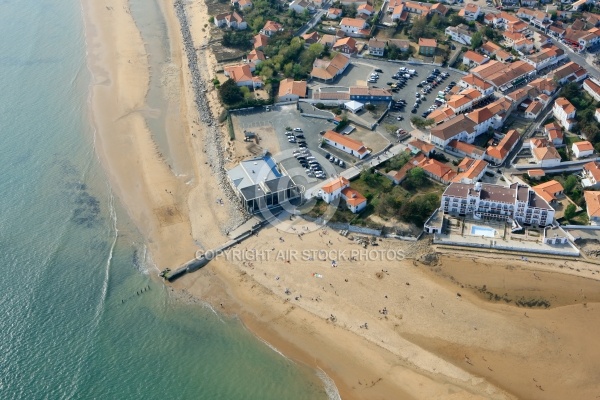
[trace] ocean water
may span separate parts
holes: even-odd
[[[0,8],[0,189],[0,399],[326,399],[325,377],[286,359],[253,336],[236,320],[223,318],[209,308],[179,301],[161,282],[150,277],[156,273],[141,238],[114,197],[96,158],[87,102],[90,77],[86,67],[83,22],[79,0],[1,0]]]

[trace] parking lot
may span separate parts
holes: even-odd
[[[438,91],[443,90],[447,84],[453,81],[457,82],[461,79],[463,75],[457,72],[441,67],[437,67],[430,65],[415,65],[408,63],[395,63],[382,60],[359,60],[352,59],[352,63],[338,81],[330,86],[340,86],[346,87],[353,86],[363,86],[368,85],[371,87],[390,88],[387,83],[397,81],[391,78],[402,66],[408,69],[413,69],[417,72],[417,76],[408,79],[404,88],[400,89],[398,93],[393,93],[394,100],[404,99],[407,103],[406,108],[402,111],[391,111],[381,124],[392,124],[409,132],[413,129],[410,125],[410,118],[414,116],[419,116],[433,104]],[[416,114],[411,114],[412,107],[415,102],[415,93],[420,92],[420,88],[416,86],[428,77],[436,67],[442,72],[446,72],[450,75],[444,82],[432,90],[425,98],[419,106]],[[379,72],[379,78],[377,83],[368,83],[369,75],[376,69],[380,69],[384,72]],[[404,116],[404,121],[398,121],[395,119],[399,116]],[[331,85],[317,84],[316,86],[329,86]]]
[[[316,157],[322,166],[327,178],[340,172],[344,169],[338,165],[334,165],[325,159],[326,150],[319,148],[322,136],[320,132],[332,129],[334,125],[330,122],[324,119],[304,117],[297,111],[295,104],[286,106],[276,106],[270,111],[251,111],[235,112],[232,116],[235,125],[239,126],[242,130],[252,131],[264,127],[270,127],[269,134],[274,134],[280,149],[268,149],[273,155],[276,160],[297,183],[307,188],[321,181],[315,177],[309,177],[294,157],[293,151],[299,149],[298,143],[290,143],[285,133],[287,128],[301,128],[302,132],[294,132],[304,135],[304,140],[312,156]],[[351,155],[342,154],[347,167],[355,160]],[[242,132],[236,132],[240,137]]]

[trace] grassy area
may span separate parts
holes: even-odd
[[[574,143],[580,142],[582,140],[576,135],[568,135],[564,137],[564,142],[569,148]]]
[[[589,219],[586,211],[584,208],[584,210],[576,214],[569,222],[570,224],[575,225],[588,225],[589,223]]]

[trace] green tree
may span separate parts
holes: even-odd
[[[423,185],[426,181],[426,177],[425,172],[422,168],[418,167],[414,167],[416,168],[412,168],[409,172],[409,178],[416,187],[423,186]]]
[[[267,80],[273,77],[274,72],[273,69],[267,66],[263,67],[262,67],[260,71],[260,76],[265,80]]]
[[[417,17],[413,22],[412,27],[410,31],[410,35],[413,39],[417,40],[422,37],[425,37],[427,32],[427,22],[426,17]]]
[[[235,81],[231,79],[229,79],[220,86],[219,90],[219,94],[223,102],[228,105],[232,105],[241,102],[244,98],[243,94],[241,90],[237,85]]]
[[[417,128],[424,128],[432,125],[436,122],[432,119],[424,119],[420,117],[416,116],[411,118],[411,123]]]
[[[573,175],[569,175],[566,179],[565,181],[564,188],[565,193],[571,193],[578,183],[577,177]]]
[[[564,218],[568,221],[575,217],[576,211],[576,206],[573,204],[569,204],[566,208],[564,214]]]
[[[370,170],[368,169],[364,170],[361,174],[361,179],[369,186],[374,188],[375,187],[379,186],[381,177]]]
[[[472,49],[476,49],[482,46],[483,42],[483,38],[481,33],[480,32],[476,32],[472,34],[471,41],[471,45]]]
[[[453,14],[449,19],[449,24],[452,26],[456,26],[460,24],[465,24],[465,25],[469,22],[464,18],[462,17],[457,14]]]

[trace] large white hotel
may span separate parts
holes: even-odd
[[[475,218],[507,220],[512,219],[520,224],[543,226],[551,225],[554,220],[555,211],[544,199],[539,196],[528,186],[515,183],[507,187],[503,186],[481,183],[469,184],[451,183],[442,194],[441,207],[445,214],[460,216],[470,216]]]

